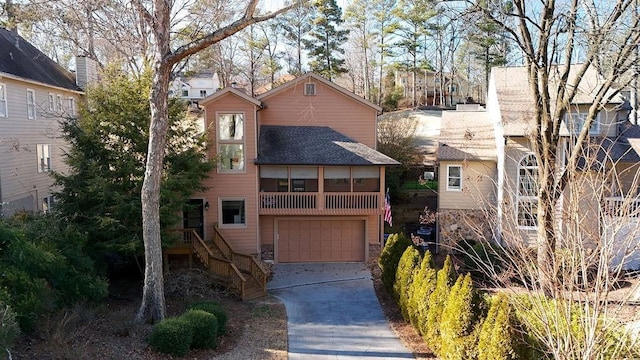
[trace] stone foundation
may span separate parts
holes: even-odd
[[[262,244],[261,247],[260,259],[264,261],[274,261],[274,246],[271,244]]]
[[[485,212],[478,210],[442,210],[438,213],[439,235],[439,243],[441,251],[449,252],[459,241],[464,240],[485,241],[493,239],[492,223],[487,218]]]

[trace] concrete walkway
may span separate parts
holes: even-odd
[[[285,305],[288,317],[289,360],[320,360],[333,359],[337,360],[358,359],[362,360],[401,359],[414,359],[412,355],[403,345],[388,325],[375,294],[369,270],[361,263],[324,263],[320,264],[277,264],[274,268],[274,279],[266,285],[270,293],[280,299]]]

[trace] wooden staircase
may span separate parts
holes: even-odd
[[[166,263],[169,255],[189,255],[191,266],[193,255],[210,271],[216,282],[226,286],[243,300],[249,300],[261,297],[266,295],[267,272],[253,256],[235,252],[214,226],[214,237],[212,241],[204,241],[194,229],[181,229],[175,230],[182,233],[182,243],[172,248],[166,249],[164,253]]]

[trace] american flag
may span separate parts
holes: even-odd
[[[393,226],[392,223],[392,217],[390,199],[388,189],[385,195],[384,214],[384,221],[388,223],[390,225],[388,226]]]

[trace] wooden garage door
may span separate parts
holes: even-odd
[[[278,220],[278,262],[357,262],[365,260],[365,220]]]

